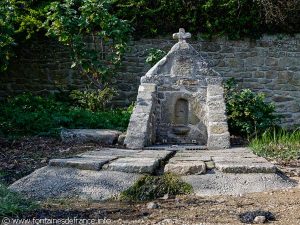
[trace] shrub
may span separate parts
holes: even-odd
[[[148,55],[146,59],[146,63],[147,63],[151,66],[153,66],[166,55],[166,52],[164,50],[152,48],[148,50]]]
[[[71,106],[70,104],[57,101],[54,97],[47,97],[35,96],[31,94],[24,94],[9,99],[5,102],[0,103],[0,134],[7,137],[8,136],[37,135],[57,135],[61,128],[88,128],[111,129],[125,130],[127,128],[132,110],[132,106],[127,109],[118,109],[98,111],[94,112],[90,110],[78,107]]]
[[[38,206],[37,204],[29,200],[22,198],[19,194],[9,191],[5,186],[0,183],[0,203],[1,201],[0,208],[0,218],[1,218],[9,216],[15,216],[19,214],[24,212],[33,210],[37,208]]]
[[[74,104],[78,106],[89,110],[94,111],[104,110],[106,106],[112,99],[116,93],[117,92],[113,89],[108,87],[106,87],[102,90],[86,90],[82,91],[78,90],[73,90],[70,95],[70,99],[74,100]]]
[[[279,120],[279,116],[275,115],[275,107],[273,103],[269,103],[265,102],[265,98],[264,94],[260,93],[257,94],[248,89],[238,90],[236,83],[234,79],[229,79],[225,85],[225,93],[226,109],[228,118],[228,122],[230,133],[245,136],[249,137],[255,135],[261,134],[269,128],[277,125]]]
[[[184,182],[177,176],[173,174],[169,173],[165,173],[164,175],[160,176],[153,176],[147,175],[143,177],[136,181],[134,185],[121,193],[121,199],[128,200],[141,201],[157,199],[157,198],[162,197],[166,194],[173,195],[189,194],[192,193],[193,189],[191,185]]]
[[[300,159],[300,129],[293,131],[289,131],[282,129],[270,129],[264,132],[260,137],[255,138],[250,142],[250,146],[256,154],[263,157],[267,157],[285,159]]]

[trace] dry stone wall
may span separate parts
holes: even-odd
[[[255,91],[264,92],[269,99],[275,102],[278,112],[284,116],[282,123],[287,126],[300,124],[300,34],[293,37],[276,35],[272,36],[266,35],[258,40],[254,40],[230,41],[225,39],[221,39],[210,41],[190,41],[190,44],[208,61],[210,65],[225,78],[235,77],[240,83],[242,88],[249,88]],[[59,89],[66,90],[77,88],[83,88],[86,83],[75,70],[70,69],[71,62],[69,50],[52,41],[46,40],[38,40],[30,45],[23,45],[18,54],[19,57],[13,62],[8,75],[0,75],[0,97],[4,97],[8,95],[12,95],[26,91],[33,91],[38,93],[47,92],[54,92]],[[168,51],[176,42],[170,39],[143,39],[130,43],[131,52],[126,55],[124,59],[124,64],[114,82],[116,87],[119,89],[120,95],[114,99],[114,105],[121,106],[125,106],[130,104],[136,100],[140,78],[151,68],[144,63],[147,55],[147,49],[152,48],[159,48]]]

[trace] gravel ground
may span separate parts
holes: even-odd
[[[37,170],[28,176],[25,177],[12,184],[10,187],[11,190],[18,192],[25,196],[39,200],[45,200],[49,198],[72,198],[77,197],[83,199],[103,200],[112,198],[133,184],[141,175],[112,171],[99,171],[81,170],[73,168],[45,167]]]

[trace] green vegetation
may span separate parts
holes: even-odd
[[[300,8],[300,2],[293,0],[279,0],[275,1],[269,0],[204,0],[200,1],[186,0],[175,0],[171,1],[165,0],[155,0],[151,1],[143,0],[114,0],[115,10],[118,17],[130,21],[132,25],[136,30],[136,34],[140,37],[150,37],[172,33],[180,27],[184,27],[187,31],[192,32],[195,36],[199,33],[205,37],[220,36],[226,35],[234,39],[245,37],[257,37],[266,32],[282,32],[295,33],[300,30],[299,22],[300,20],[299,12]]]
[[[143,0],[64,0],[60,1],[44,0],[1,0],[0,5],[0,60],[1,72],[7,69],[9,61],[14,55],[15,46],[20,45],[27,39],[34,37],[50,36],[71,49],[73,62],[72,67],[76,67],[83,75],[88,77],[95,85],[102,89],[120,63],[133,29],[135,37],[155,37],[172,33],[183,27],[188,31],[194,33],[193,37],[204,37],[208,38],[225,35],[233,39],[237,39],[245,37],[257,38],[263,33],[300,33],[300,2],[295,0],[256,0],[204,0],[200,1],[186,0],[175,0],[171,1],[165,0],[155,0],[151,1]],[[87,39],[90,39],[90,45],[86,44]],[[100,46],[95,43],[100,41]]]
[[[79,107],[93,111],[99,111],[104,110],[106,106],[112,99],[117,93],[114,89],[107,87],[106,87],[102,90],[86,90],[82,91],[78,90],[73,90],[70,95],[70,97],[74,102],[72,103]]]
[[[70,103],[56,100],[54,96],[47,97],[35,96],[31,94],[24,94],[16,97],[7,99],[5,102],[1,102],[0,109],[0,135],[14,137],[14,136],[29,135],[57,135],[59,130],[62,128],[102,128],[111,129],[126,130],[131,115],[132,107],[125,109],[120,109],[96,111],[94,112],[85,108],[74,106]],[[95,108],[91,105],[89,106]]]
[[[250,146],[256,154],[260,156],[265,157],[285,159],[300,159],[300,130],[290,131],[285,130],[281,129],[278,130],[274,129],[270,129],[262,134],[260,137],[255,138],[250,142]]]
[[[167,54],[164,50],[152,48],[148,50],[148,54],[146,59],[146,63],[147,63],[151,66],[153,66]]]
[[[162,197],[166,194],[173,195],[179,195],[188,194],[192,193],[193,189],[191,185],[184,182],[177,176],[173,174],[169,173],[165,173],[164,175],[160,176],[153,176],[147,175],[143,177],[136,181],[134,185],[121,193],[121,199],[128,200],[139,201],[143,201],[156,199]]]
[[[6,217],[9,216],[15,216],[21,213],[27,212],[35,209],[39,206],[37,204],[29,200],[22,198],[19,194],[9,191],[5,186],[0,183],[0,203],[1,201],[0,208],[0,218]]]
[[[238,89],[236,81],[233,79],[229,79],[225,84],[225,94],[226,108],[228,119],[229,130],[231,134],[234,134],[244,136],[248,138],[256,136],[262,134],[266,130],[273,127],[277,126],[279,120],[279,116],[274,114],[275,112],[275,107],[273,103],[268,103],[265,101],[265,97],[263,93],[255,93],[248,89]]]
[[[72,68],[75,67],[95,85],[100,89],[103,89],[105,84],[114,71],[120,64],[122,55],[125,51],[130,37],[131,27],[127,22],[118,18],[110,12],[111,4],[111,0],[88,0],[84,1],[78,0],[71,0],[55,1],[45,0],[41,1],[33,0],[26,1],[22,0],[5,0],[0,2],[0,29],[1,33],[0,46],[0,63],[2,71],[6,70],[8,65],[9,60],[14,54],[14,45],[32,37],[36,34],[38,36],[49,36],[67,46],[71,49],[71,56],[73,61]],[[89,38],[91,44],[86,44]]]

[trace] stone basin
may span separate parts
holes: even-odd
[[[183,135],[187,134],[190,130],[190,127],[182,125],[180,125],[172,127],[172,130],[174,134],[179,135]]]

